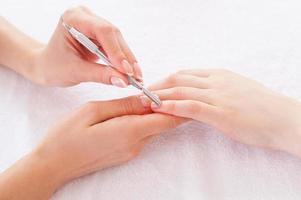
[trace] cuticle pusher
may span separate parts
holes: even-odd
[[[62,23],[62,24],[65,28],[71,35],[71,36],[81,44],[92,53],[96,55],[100,59],[107,65],[111,67],[112,67],[112,63],[109,60],[106,55],[105,55],[100,51],[98,46],[95,44],[86,36],[85,35],[74,28],[63,22]],[[162,105],[161,104],[161,101],[158,96],[152,93],[147,89],[139,82],[132,76],[127,75],[128,80],[131,85],[140,90],[152,101],[158,106]]]

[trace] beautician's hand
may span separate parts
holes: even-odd
[[[151,110],[143,108],[138,97],[132,97],[124,99],[110,101],[108,102],[92,102],[82,107],[53,127],[37,148],[31,153],[1,175],[0,176],[0,199],[48,199],[55,190],[60,186],[70,180],[105,168],[123,163],[135,157],[143,147],[153,136],[178,125],[185,120],[181,118],[157,113],[147,114]]]
[[[282,150],[292,153],[301,157],[301,103],[293,99],[271,91],[259,83],[229,71],[225,70],[185,70],[179,72],[156,84],[150,87],[163,101],[162,106],[158,108],[152,103],[153,111],[160,113],[167,113],[173,115],[194,119],[211,125],[232,138],[238,141],[248,144]],[[143,103],[147,106],[149,101],[142,96]]]
[[[0,26],[4,27],[0,29],[0,64],[6,65],[30,80],[43,85],[54,86],[68,86],[75,85],[81,82],[97,82],[107,84],[112,84],[119,87],[125,87],[129,84],[125,74],[133,75],[138,79],[142,80],[142,75],[141,70],[134,55],[131,51],[118,28],[117,28],[109,22],[93,13],[86,7],[80,6],[75,8],[67,10],[62,16],[52,37],[47,45],[43,45],[21,33],[4,20],[0,18]],[[87,50],[74,39],[62,25],[62,20],[67,24],[73,27],[83,33],[90,38],[97,44],[101,46],[102,50],[109,58],[114,68],[107,67],[96,63],[97,57]]]

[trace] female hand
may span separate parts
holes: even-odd
[[[101,18],[92,13],[88,8],[81,6],[66,11],[62,16],[62,20],[67,24],[78,30],[93,40],[100,45],[103,51],[108,57],[112,63],[115,69],[99,64],[95,63],[98,58],[87,50],[76,41],[72,37],[65,29],[62,25],[62,21],[60,21],[48,45],[38,51],[36,72],[35,77],[39,78],[42,77],[41,81],[47,85],[59,85],[64,86],[73,85],[82,82],[88,81],[99,82],[107,84],[112,84],[119,87],[126,87],[128,84],[128,80],[124,74],[135,75],[138,79],[142,79],[142,73],[135,57],[126,43],[119,29],[104,19]]]
[[[257,82],[226,70],[183,70],[150,87],[163,101],[162,106],[158,108],[155,104],[151,104],[154,112],[163,113],[194,119],[211,125],[232,138],[238,141],[248,144],[282,150],[301,156],[301,103],[288,97],[273,92]],[[141,99],[145,106],[150,105],[148,99],[142,96]]]
[[[140,151],[143,147],[153,136],[178,125],[185,120],[181,118],[155,113],[150,113],[150,109],[143,108],[138,97],[131,97],[129,98],[104,102],[92,102],[82,107],[53,127],[37,148],[25,158],[18,162],[0,176],[0,199],[23,199],[46,199],[61,185],[70,180],[104,168],[120,164],[134,158]]]
[[[6,65],[30,80],[43,85],[52,86],[69,86],[77,84],[81,82],[97,82],[107,84],[112,84],[119,87],[125,87],[129,84],[125,74],[134,75],[138,80],[142,80],[142,75],[141,70],[134,55],[123,38],[121,32],[113,25],[109,22],[97,16],[85,7],[80,6],[68,10],[63,14],[52,37],[47,45],[41,44],[17,30],[1,17],[0,20],[0,64]],[[114,68],[109,67],[96,63],[98,59],[95,55],[91,53],[75,40],[63,26],[62,21],[78,30],[94,41],[108,57]]]

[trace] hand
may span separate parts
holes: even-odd
[[[251,145],[266,147],[282,150],[301,156],[301,105],[298,101],[276,93],[269,90],[257,82],[246,78],[242,76],[226,70],[183,70],[154,85],[149,88],[163,100],[162,106],[158,108],[155,104],[151,104],[154,112],[163,113],[194,119],[211,125],[232,138],[238,141]],[[141,99],[145,106],[149,106],[149,100],[142,96]]]
[[[138,154],[145,144],[149,142],[152,137],[168,129],[173,128],[185,120],[181,118],[157,113],[150,113],[150,109],[143,108],[138,97],[131,97],[129,98],[104,102],[92,102],[82,107],[53,127],[37,148],[26,157],[17,163],[0,177],[0,198],[19,199],[15,197],[22,197],[22,199],[46,199],[61,185],[70,180],[111,166],[118,165],[133,158]]]
[[[134,55],[128,47],[119,30],[113,25],[104,19],[97,16],[85,7],[80,6],[66,11],[59,22],[55,31],[51,39],[47,45],[35,51],[35,67],[29,77],[33,81],[44,85],[59,86],[68,86],[90,81],[108,84],[112,84],[119,87],[125,87],[129,84],[125,74],[134,75],[137,79],[142,80],[142,75],[141,70]],[[78,43],[62,25],[62,20],[67,24],[73,27],[81,32],[91,39],[96,43],[101,46],[102,50],[108,57],[115,69],[96,63],[98,58]]]

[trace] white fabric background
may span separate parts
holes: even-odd
[[[110,0],[68,1],[0,0],[1,14],[26,33],[42,41],[47,42],[62,12],[72,5],[84,4],[119,27],[143,66],[146,82],[150,84],[181,68],[228,68],[265,83],[268,87],[301,100],[301,5],[299,0],[189,0],[185,1],[159,0],[132,0],[124,1]],[[284,199],[288,200],[301,199],[301,162],[298,158],[282,153],[248,147],[230,140],[211,128],[199,123],[191,122],[159,137],[143,151],[139,157],[128,164],[98,172],[71,182],[59,190],[52,199],[56,200],[137,199],[153,200],[162,199],[190,199],[225,199],[229,200],[252,199]],[[4,170],[34,147],[52,124],[62,116],[88,100],[107,99],[125,96],[136,93],[135,89],[121,89],[89,83],[70,88],[48,88],[35,85],[6,69],[0,67],[0,171]]]

